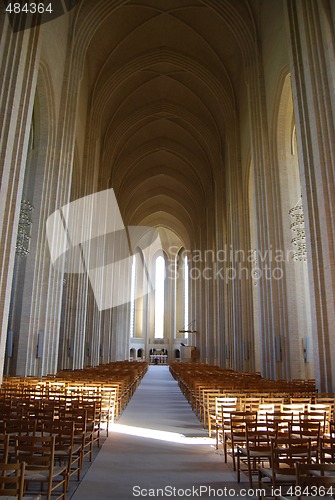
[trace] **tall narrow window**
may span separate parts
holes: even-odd
[[[155,273],[155,338],[164,338],[164,301],[165,295],[164,291],[165,275],[165,262],[164,257],[160,256],[156,258]]]
[[[188,258],[186,255],[184,258],[184,329],[186,330],[188,329],[189,321],[189,267]]]
[[[134,254],[133,257],[132,261],[131,276],[131,293],[130,314],[130,338],[134,337],[135,323],[135,308],[136,286],[136,254]]]

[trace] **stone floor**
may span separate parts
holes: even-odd
[[[242,483],[237,484],[236,475],[233,471],[231,462],[225,465],[221,451],[216,451],[214,439],[210,439],[179,389],[178,385],[169,372],[168,366],[150,366],[133,397],[116,424],[112,427],[111,432],[79,485],[73,485],[67,498],[74,500],[116,500],[151,497],[163,497],[180,498],[188,496],[198,498],[231,498],[236,497],[248,499],[255,497],[246,496],[242,488],[249,488],[245,478]]]

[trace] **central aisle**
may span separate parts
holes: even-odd
[[[224,464],[223,456],[215,450],[214,439],[210,440],[207,433],[202,427],[166,366],[150,366],[129,404],[120,417],[118,423],[113,426],[108,438],[73,496],[72,500],[132,499],[138,497],[168,497],[197,496],[196,491],[201,492],[200,498],[215,498],[214,492],[206,494],[206,486],[221,491],[224,487],[237,488],[236,477],[231,465]],[[196,493],[188,494],[194,487]]]

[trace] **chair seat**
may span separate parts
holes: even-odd
[[[47,480],[49,475],[49,471],[48,470],[44,471],[38,470],[39,471],[29,470],[26,469],[25,474],[24,476],[26,481],[45,481]],[[55,466],[53,469],[53,478],[57,477],[65,472],[66,472],[66,466]]]
[[[250,450],[249,452],[249,456],[255,458],[260,458],[265,457],[263,458],[268,459],[271,455],[271,451],[256,451]],[[242,448],[238,447],[238,452],[243,455],[246,456],[248,456],[248,452],[246,448]]]
[[[286,482],[284,483],[291,482],[295,482],[295,470],[293,470],[291,474],[287,474],[281,473],[276,472],[275,476],[276,480],[276,484],[278,482]],[[272,469],[268,468],[260,467],[259,470],[263,476],[271,480],[273,479],[273,473]]]
[[[246,438],[245,439],[245,435],[237,436],[239,435],[234,434],[234,442],[245,442]],[[226,437],[228,440],[232,440],[232,434],[229,432],[226,433]]]
[[[41,496],[37,495],[39,496],[26,496],[22,497],[22,500],[41,500]],[[0,496],[1,500],[16,500],[14,499],[18,497],[9,496]]]

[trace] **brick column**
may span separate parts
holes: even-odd
[[[334,72],[335,65],[334,40],[334,25],[331,2],[327,0],[286,0],[284,3],[290,43],[290,61],[299,157],[306,232],[308,259],[308,269],[310,284],[314,361],[318,386],[323,391],[335,391],[335,369],[333,361],[335,356],[335,214],[335,184],[334,180],[335,148],[334,113],[335,109],[334,86],[335,81]]]

